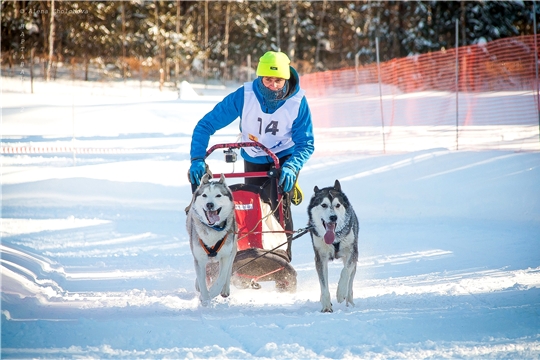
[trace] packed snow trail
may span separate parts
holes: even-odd
[[[393,359],[398,358],[504,358],[531,359],[540,357],[540,197],[537,189],[540,182],[540,152],[488,151],[453,151],[441,147],[382,155],[365,155],[350,146],[346,153],[336,148],[343,134],[327,132],[317,140],[317,150],[298,177],[306,198],[293,212],[296,230],[307,225],[306,208],[314,186],[330,186],[338,178],[360,220],[360,258],[354,284],[355,308],[336,303],[335,294],[341,266],[340,262],[329,263],[330,288],[335,313],[320,314],[319,286],[308,234],[293,242],[293,265],[298,273],[298,291],[294,294],[275,292],[272,283],[262,282],[261,290],[242,290],[232,287],[229,299],[217,299],[208,307],[200,307],[194,285],[195,275],[185,227],[185,208],[192,198],[186,174],[189,163],[189,133],[199,115],[213,106],[212,102],[164,99],[158,104],[151,99],[126,106],[116,106],[112,106],[93,108],[92,117],[100,120],[83,124],[77,140],[101,148],[134,148],[165,149],[171,153],[114,154],[32,154],[2,154],[2,222],[1,226],[2,316],[2,358],[59,358],[64,357],[131,358],[321,358]],[[52,120],[57,107],[37,106],[32,111],[44,117],[34,118],[14,112],[4,113],[3,123],[27,132],[7,139],[8,143],[42,145],[72,141],[58,136],[64,125]],[[237,123],[216,135],[215,142],[236,141]],[[214,172],[230,171],[219,154],[208,161]],[[128,109],[134,110],[130,118],[122,115]]]

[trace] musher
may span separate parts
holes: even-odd
[[[239,117],[242,142],[257,141],[272,151],[279,159],[281,170],[279,185],[283,192],[283,205],[285,221],[285,230],[291,231],[294,229],[290,207],[292,201],[296,204],[302,201],[302,193],[296,182],[300,171],[314,151],[314,140],[311,113],[307,100],[300,86],[298,73],[290,64],[288,56],[282,52],[268,51],[260,58],[256,73],[258,77],[254,81],[246,83],[234,92],[228,95],[198,122],[193,131],[191,146],[191,165],[189,171],[189,177],[192,184],[198,185],[206,170],[204,159],[210,138],[216,131],[225,127]],[[255,148],[241,148],[241,155],[244,160],[244,172],[269,171],[273,165],[272,159],[264,152]],[[264,187],[268,182],[268,178],[246,178],[244,183]],[[292,257],[290,242],[287,252],[290,261]]]

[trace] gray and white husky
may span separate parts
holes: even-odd
[[[201,184],[194,193],[192,201],[188,211],[186,224],[189,237],[191,250],[194,257],[196,276],[196,288],[200,293],[200,300],[203,305],[208,305],[211,299],[220,294],[224,297],[230,296],[230,283],[233,262],[237,251],[236,220],[235,218],[233,196],[225,181],[223,173],[219,181],[209,181],[210,176],[206,173],[201,180]],[[219,274],[213,283],[207,285],[207,276],[208,282],[218,266]]]
[[[320,299],[322,306],[322,312],[333,312],[329,289],[328,278],[328,262],[335,259],[342,259],[344,266],[341,273],[337,289],[337,300],[340,304],[345,300],[347,307],[350,303],[354,307],[353,296],[353,282],[356,271],[358,256],[358,236],[359,226],[357,217],[346,195],[342,192],[340,182],[336,180],[334,186],[320,189],[316,186],[308,208],[309,223],[312,242],[315,254],[315,263],[321,289]]]

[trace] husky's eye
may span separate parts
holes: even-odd
[[[202,197],[206,198],[208,196],[206,194],[202,194]]]
[[[336,204],[335,208],[338,208],[342,205],[338,203],[339,204]]]
[[[321,207],[325,209],[329,207],[328,206],[327,204],[321,204]]]
[[[216,197],[219,198],[223,195],[220,194],[217,194]]]

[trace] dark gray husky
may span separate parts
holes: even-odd
[[[315,263],[321,289],[320,299],[322,306],[322,312],[333,312],[329,289],[328,278],[328,262],[335,259],[342,259],[344,266],[341,273],[337,289],[337,300],[340,304],[346,299],[346,305],[354,306],[353,297],[353,282],[356,271],[358,256],[358,234],[359,226],[357,217],[346,195],[342,192],[340,182],[336,180],[334,186],[320,189],[316,186],[308,208],[310,230],[315,256]]]

